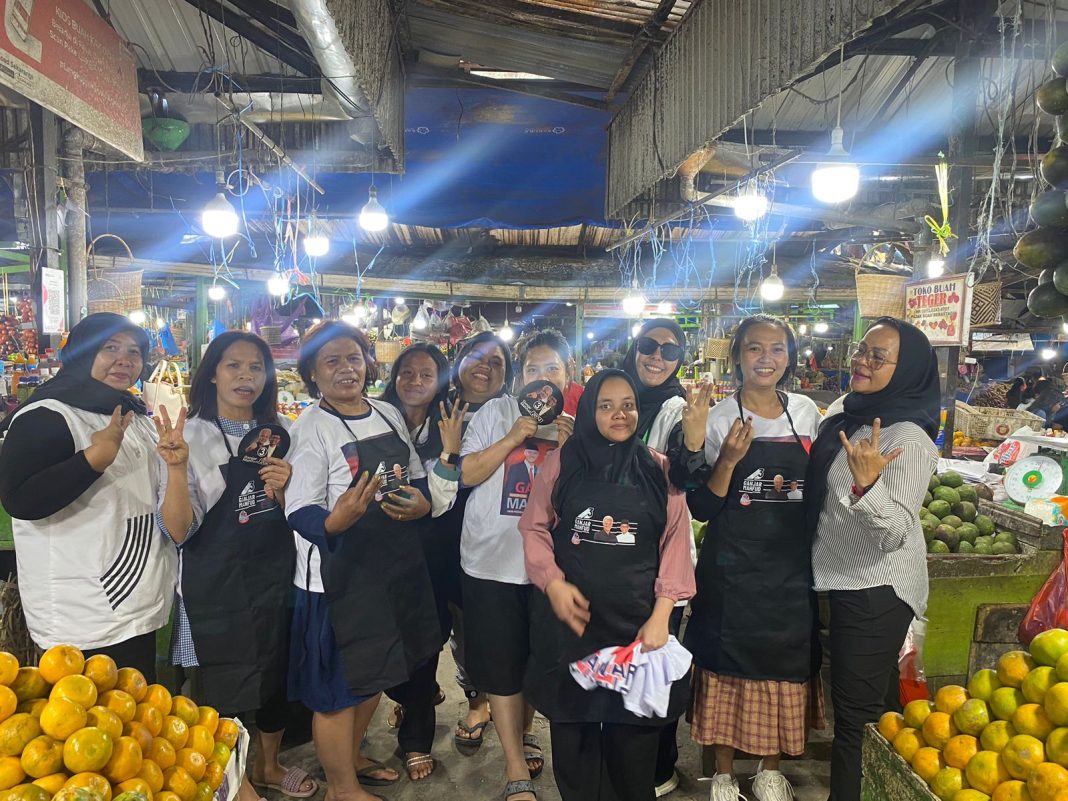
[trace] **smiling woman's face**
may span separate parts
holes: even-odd
[[[119,391],[126,391],[139,379],[143,368],[143,357],[134,336],[128,333],[117,333],[106,341],[96,354],[90,373],[91,377]]]

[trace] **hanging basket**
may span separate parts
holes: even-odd
[[[995,281],[975,285],[972,289],[971,327],[987,327],[1000,325],[1002,318],[1002,299],[1001,292],[1002,286],[1000,281]]]
[[[95,268],[94,248],[101,239],[110,238],[117,240],[123,247],[132,264],[134,258],[130,249],[122,238],[112,234],[102,234],[91,241],[86,251],[86,263],[89,274],[86,288],[88,313],[110,312],[124,315],[142,308],[141,288],[143,270],[120,271],[114,270],[99,270]]]
[[[375,344],[375,349],[376,361],[383,363],[393,363],[400,354],[404,347],[403,340],[378,340]]]
[[[903,318],[905,309],[905,286],[908,279],[904,276],[873,273],[862,273],[858,271],[855,275],[856,290],[860,317],[869,319],[883,317]]]

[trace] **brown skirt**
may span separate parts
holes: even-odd
[[[689,718],[691,723],[691,738],[699,744],[729,746],[755,756],[768,756],[781,753],[797,757],[804,752],[808,729],[813,728],[821,729],[825,726],[823,689],[819,674],[807,682],[766,681],[720,675],[697,668],[694,674],[692,702]]]

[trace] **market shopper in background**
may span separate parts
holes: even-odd
[[[171,649],[172,664],[197,669],[194,685],[200,702],[217,708],[221,715],[256,723],[258,749],[249,777],[254,784],[278,790],[293,798],[307,798],[316,792],[319,784],[300,767],[284,768],[279,761],[279,750],[288,721],[287,672],[295,548],[292,532],[283,514],[285,488],[292,470],[285,459],[268,455],[253,462],[241,457],[248,446],[288,428],[288,420],[277,416],[277,385],[274,362],[268,344],[252,333],[229,331],[215,337],[206,350],[191,385],[189,414],[172,423],[165,409],[154,421],[160,438],[159,450],[165,469],[160,489],[159,525],[180,546],[181,566]],[[244,784],[241,795],[254,800],[257,796]]]
[[[534,585],[544,593],[532,599],[531,655],[526,684],[529,700],[550,720],[554,776],[563,801],[651,801],[655,796],[653,781],[664,718],[639,716],[627,709],[620,693],[602,687],[586,690],[571,676],[569,665],[610,646],[626,646],[639,639],[645,652],[661,649],[669,639],[669,619],[677,601],[693,596],[692,536],[684,493],[668,485],[667,460],[639,437],[639,384],[620,370],[605,370],[591,379],[579,403],[574,433],[560,449],[547,455],[520,522],[527,570]],[[676,718],[684,711],[688,696],[688,675],[672,685],[666,718]]]
[[[156,680],[156,631],[168,623],[173,601],[178,559],[174,545],[155,525],[160,470],[156,450],[157,434],[141,400],[127,391],[143,376],[150,346],[147,334],[121,314],[99,313],[85,318],[72,329],[61,353],[62,369],[4,423],[9,427],[0,456],[0,503],[11,514],[22,603],[31,638],[42,650],[63,643],[74,644],[88,656],[104,652],[120,665],[139,669],[150,683]]]
[[[522,463],[526,449],[539,452],[530,471],[536,475],[549,451],[566,441],[573,431],[573,418],[561,415],[550,425],[540,427],[532,417],[522,416],[515,398],[504,396],[489,401],[475,414],[465,434],[461,455],[462,484],[474,487],[465,509],[461,543],[465,665],[473,684],[487,693],[506,763],[505,801],[534,801],[532,779],[541,774],[544,764],[541,748],[532,732],[533,708],[526,704],[522,692],[529,651],[529,608],[531,589],[525,567],[522,541],[518,528],[519,517],[526,507],[530,488],[526,481],[516,484],[507,480],[510,467]],[[547,380],[566,393],[574,367],[568,342],[558,331],[544,330],[525,335],[517,345],[518,383],[525,385],[536,380]]]
[[[624,357],[622,368],[634,381],[638,392],[639,412],[637,436],[656,452],[667,455],[671,446],[677,450],[682,438],[682,412],[686,405],[686,394],[676,374],[686,355],[686,336],[681,327],[671,318],[655,318],[643,323]],[[680,780],[674,769],[678,759],[677,732],[678,722],[676,718],[665,726],[661,736],[655,775],[656,795],[661,798],[676,789]],[[681,600],[671,615],[670,632],[678,637],[686,602]],[[691,537],[690,542],[692,561],[696,563],[696,547]]]
[[[710,386],[695,390],[684,414],[684,447],[679,456],[690,486],[689,504],[695,518],[709,521],[697,568],[697,591],[684,641],[697,663],[690,734],[698,744],[714,746],[716,762],[711,801],[735,801],[741,797],[733,763],[736,750],[762,757],[752,785],[757,801],[790,801],[792,788],[779,769],[781,754],[797,756],[804,752],[809,727],[823,725],[816,601],[812,589],[811,546],[802,524],[805,469],[821,415],[811,398],[785,392],[798,356],[792,328],[779,319],[757,314],[742,321],[731,342],[730,355],[740,389],[709,412]]]
[[[892,318],[876,319],[852,354],[850,392],[829,409],[811,453],[805,484],[807,532],[813,537],[813,568],[815,588],[830,593],[830,647],[835,734],[831,764],[831,801],[856,801],[860,798],[862,733],[864,724],[876,721],[891,698],[897,698],[897,657],[913,617],[924,616],[928,592],[925,543],[917,516],[939,457],[933,442],[939,430],[940,394],[937,360],[925,334],[911,324]]]
[[[404,686],[433,700],[437,688],[431,665],[443,642],[430,579],[419,538],[420,520],[431,512],[421,463],[400,413],[388,403],[366,399],[366,388],[377,376],[367,337],[355,327],[339,321],[326,321],[307,331],[297,366],[310,394],[319,400],[304,411],[292,428],[292,478],[286,492],[286,517],[297,533],[296,596],[289,675],[290,697],[312,709],[316,751],[327,777],[332,801],[365,801],[374,798],[357,784],[382,785],[397,781],[397,773],[360,755],[361,744],[383,690]],[[407,707],[409,698],[398,698]]]

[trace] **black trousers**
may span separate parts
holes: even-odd
[[[437,653],[433,658],[414,670],[406,683],[386,691],[387,696],[404,707],[403,717],[398,732],[398,743],[402,753],[420,753],[427,754],[431,752],[435,729],[435,703],[438,691],[436,676],[439,657]]]
[[[662,727],[601,723],[550,723],[554,776],[562,801],[654,801],[655,794],[653,782],[658,744]]]
[[[679,756],[677,738],[678,718],[661,728],[654,778],[654,788],[667,782],[674,773]],[[669,633],[679,639],[680,629],[685,607],[675,607],[672,612],[669,622]]]
[[[134,667],[142,673],[149,684],[156,682],[156,632],[150,632],[115,644],[96,649],[83,651],[86,660],[92,655],[103,654],[111,657],[119,667]]]
[[[861,744],[864,724],[876,721],[887,708],[899,708],[897,658],[914,615],[912,609],[898,598],[889,585],[858,591],[833,591],[829,593],[831,619],[830,624],[831,691],[834,714],[834,739],[832,748],[830,801],[859,801],[861,784]]]

